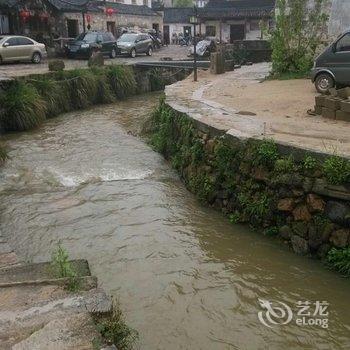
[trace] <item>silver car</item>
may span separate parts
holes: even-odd
[[[117,40],[117,48],[119,54],[127,54],[135,58],[137,54],[141,53],[145,53],[149,56],[151,56],[153,52],[153,43],[151,37],[147,34],[125,33]]]
[[[4,62],[23,61],[30,61],[37,64],[41,62],[43,58],[46,58],[47,54],[46,49],[44,44],[39,43],[32,39],[27,37],[21,36],[11,36],[7,35],[3,36],[0,35],[0,63]]]

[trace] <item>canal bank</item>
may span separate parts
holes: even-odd
[[[219,91],[220,81],[224,87],[225,80],[249,86],[255,85],[262,81],[268,72],[268,65],[263,64],[244,68],[239,72],[231,72],[229,77],[214,77],[204,73],[198,83],[191,83],[190,78],[166,88],[166,97],[154,114],[148,127],[151,134],[151,142],[155,148],[165,156],[179,173],[190,191],[194,193],[204,202],[224,213],[232,223],[248,223],[254,228],[269,236],[276,236],[298,254],[323,259],[328,266],[350,276],[350,183],[349,140],[347,135],[339,147],[339,154],[334,147],[331,153],[324,145],[332,138],[336,139],[336,134],[331,134],[329,140],[323,140],[310,128],[303,131],[305,135],[298,134],[298,125],[294,126],[295,138],[291,139],[288,131],[291,126],[280,124],[277,132],[274,123],[259,118],[255,113],[249,112],[249,104],[244,112],[237,110],[234,105],[226,106],[205,98],[205,91],[210,88],[220,95],[229,96],[231,92],[224,89]],[[316,128],[327,130],[332,128],[341,134],[350,131],[346,122],[323,126],[316,123]],[[305,137],[308,132],[311,137],[302,143],[297,140]]]

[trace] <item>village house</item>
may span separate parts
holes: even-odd
[[[197,27],[197,33],[209,37],[215,37],[222,42],[232,43],[237,40],[258,40],[263,39],[262,24],[269,26],[273,24],[275,0],[241,0],[237,1],[217,0],[211,0],[202,8],[198,8],[198,15],[200,24]],[[193,35],[193,29],[189,21],[190,16],[193,15],[193,8],[170,8],[164,7],[164,39],[168,36],[171,41],[173,33],[179,34],[188,32]]]
[[[65,0],[0,0],[0,34],[23,34],[46,42],[53,38],[63,37],[64,38],[72,38],[87,29],[109,31],[116,35],[120,34],[121,30],[126,28],[134,30],[153,29],[158,29],[163,27],[163,18],[162,14],[156,12],[151,9],[151,0],[125,0],[126,3],[111,1]]]

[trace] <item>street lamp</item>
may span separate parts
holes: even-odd
[[[196,26],[198,23],[198,15],[197,8],[198,7],[194,6],[194,14],[192,17],[191,15],[189,20],[190,24],[193,24],[194,30],[193,34],[194,34],[193,44],[194,46],[193,52],[194,54],[194,60],[193,64],[194,76],[194,81],[197,82],[197,66],[196,47]]]

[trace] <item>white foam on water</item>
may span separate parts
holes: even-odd
[[[60,184],[66,187],[75,187],[82,184],[86,183],[95,182],[107,182],[129,180],[139,180],[144,179],[150,176],[154,172],[151,170],[139,171],[135,170],[131,171],[117,172],[113,170],[105,170],[98,174],[87,173],[80,175],[76,175],[64,174],[55,172],[55,175]]]

